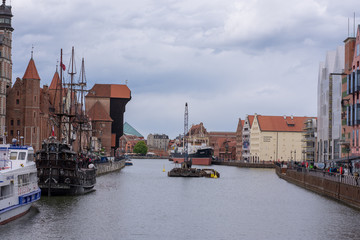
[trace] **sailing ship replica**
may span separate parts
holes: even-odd
[[[42,193],[49,196],[54,195],[72,195],[83,194],[92,191],[96,182],[96,169],[88,153],[83,147],[85,141],[89,136],[91,129],[91,125],[84,112],[84,95],[86,83],[84,64],[84,60],[82,60],[82,67],[78,84],[73,82],[76,71],[74,64],[74,48],[72,48],[72,55],[68,72],[70,76],[70,81],[68,84],[63,84],[62,75],[63,69],[65,72],[65,66],[62,62],[62,49],[60,60],[60,79],[55,90],[54,99],[54,107],[56,100],[59,105],[53,108],[53,117],[51,118],[53,127],[52,134],[49,138],[43,141],[41,149],[36,153],[36,165],[38,172],[38,184],[41,189]],[[58,133],[55,138],[54,125],[57,127]],[[67,95],[64,101],[63,95]],[[79,136],[77,141],[74,140]],[[68,85],[66,88],[62,86]]]

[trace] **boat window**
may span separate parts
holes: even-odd
[[[26,152],[20,152],[19,155],[19,160],[25,160],[26,154]]]
[[[17,158],[17,152],[11,152],[10,155],[10,160],[16,160]]]
[[[29,153],[28,156],[28,162],[30,162],[34,161],[34,154],[33,153]]]

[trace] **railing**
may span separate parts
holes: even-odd
[[[323,170],[307,169],[303,167],[299,167],[295,166],[296,167],[291,167],[291,164],[290,164],[287,171],[293,171],[302,172],[308,174],[308,175],[326,179],[332,181],[350,185],[352,186],[356,186],[360,187],[360,177],[358,176],[348,175],[328,172]]]

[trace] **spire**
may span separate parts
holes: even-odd
[[[57,70],[54,74],[53,78],[49,87],[49,89],[54,89],[52,90],[60,89],[60,79],[58,71]]]
[[[24,75],[23,78],[23,79],[27,79],[40,80],[40,78],[36,68],[35,63],[33,59],[34,58],[31,58],[28,65]]]

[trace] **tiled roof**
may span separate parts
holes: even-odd
[[[134,128],[129,124],[126,121],[123,125],[123,131],[124,135],[131,135],[139,137],[143,137],[143,135],[142,135]]]
[[[250,128],[251,128],[253,123],[254,117],[254,115],[248,115],[248,117]]]
[[[88,112],[87,115],[88,113],[89,119],[90,117],[92,121],[104,121],[106,122],[113,121],[109,115],[105,110],[102,104],[101,104],[98,100]]]
[[[131,98],[131,92],[127,85],[117,84],[95,84],[92,89],[91,89],[87,95],[87,97],[99,97],[118,98]]]
[[[50,85],[49,88],[50,89],[60,89],[60,78],[58,72],[56,71],[54,75]]]
[[[284,132],[303,132],[304,122],[308,119],[313,117],[301,117],[279,116],[267,116],[257,115],[258,122],[260,127],[261,131]]]
[[[243,125],[244,127],[245,120],[241,120],[242,127]]]
[[[40,80],[40,78],[36,68],[34,60],[31,58],[28,64],[27,68],[23,77],[23,79],[29,79]]]

